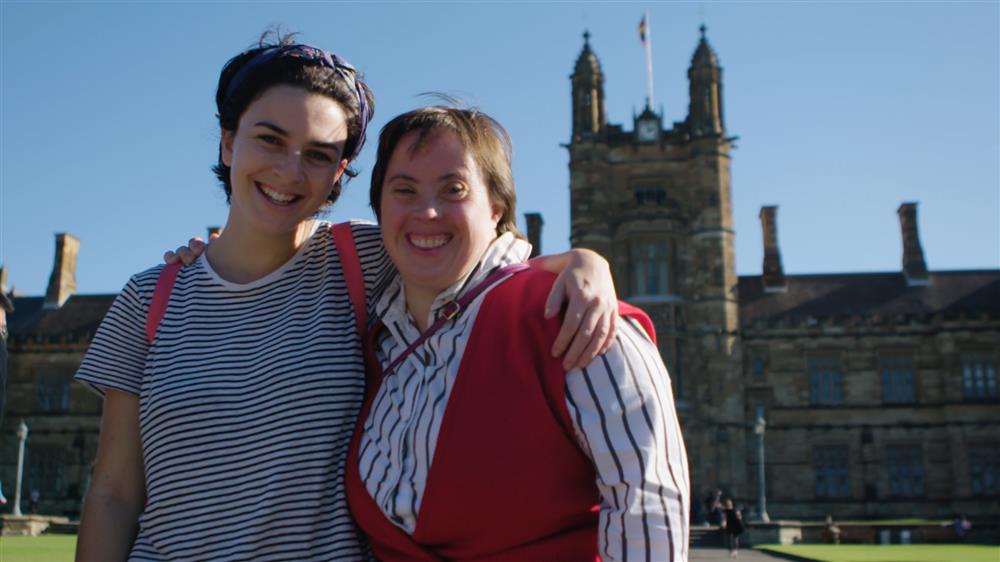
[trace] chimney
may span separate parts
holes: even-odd
[[[527,226],[527,233],[528,241],[532,244],[531,259],[541,254],[541,235],[544,222],[540,213],[525,213],[525,217]]]
[[[916,213],[918,204],[914,202],[907,202],[900,205],[897,211],[900,222],[903,245],[903,274],[909,286],[924,286],[930,283],[929,275],[919,238]]]
[[[56,249],[55,260],[44,302],[44,309],[60,308],[65,302],[76,290],[75,274],[77,257],[79,248],[79,240],[70,233],[58,233],[56,237]]]
[[[211,241],[212,235],[219,235],[222,231],[222,227],[218,226],[209,226],[207,229],[208,238],[207,241]]]
[[[777,229],[776,220],[777,206],[763,206],[759,215],[762,226],[764,246],[764,253],[762,277],[765,292],[787,292],[787,284],[783,269],[777,238]]]

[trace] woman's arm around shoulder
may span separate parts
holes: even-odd
[[[598,354],[606,352],[614,341],[617,315],[617,298],[608,262],[596,252],[585,249],[574,249],[563,253],[535,258],[530,262],[534,267],[558,274],[545,306],[545,318],[553,318],[565,306],[563,322],[552,348],[553,357],[562,356],[565,370],[582,367],[594,359]]]
[[[138,519],[145,503],[145,490],[139,429],[139,397],[130,393],[107,388],[105,395],[99,442],[92,480],[84,502],[76,552],[76,562],[112,562],[127,559],[138,529]]]
[[[687,559],[688,546],[690,487],[686,453],[676,413],[669,375],[656,348],[636,321],[624,319],[619,322],[618,335],[611,348],[581,369],[575,369],[567,374],[566,401],[579,441],[594,463],[597,485],[602,497],[598,538],[602,560],[682,561]]]

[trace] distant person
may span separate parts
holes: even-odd
[[[723,524],[723,516],[724,506],[722,498],[722,491],[718,488],[714,493],[709,496],[707,500],[708,521],[711,525],[720,526]]]
[[[38,512],[39,505],[40,501],[40,491],[37,489],[32,489],[29,495],[29,505],[28,509],[29,513],[34,514]]]
[[[834,544],[840,544],[841,528],[835,524],[832,515],[827,514],[825,524],[828,535],[829,534],[831,542]]]
[[[730,554],[730,558],[738,558],[739,540],[740,535],[744,532],[744,528],[742,514],[734,505],[732,499],[726,499],[724,505],[725,505],[724,514],[724,529]]]
[[[963,542],[971,530],[972,524],[970,520],[963,514],[963,515],[956,516],[952,524],[956,540],[959,542]]]
[[[4,496],[3,491],[2,481],[0,481],[0,506],[5,505],[6,505],[8,499]]]

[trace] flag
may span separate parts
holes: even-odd
[[[639,27],[639,34],[641,43],[645,46],[647,38],[646,33],[647,29],[646,22],[646,18],[644,15],[640,22]]]

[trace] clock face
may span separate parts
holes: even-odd
[[[659,136],[659,124],[655,121],[639,121],[637,124],[637,133],[639,141],[647,142],[657,140]]]

